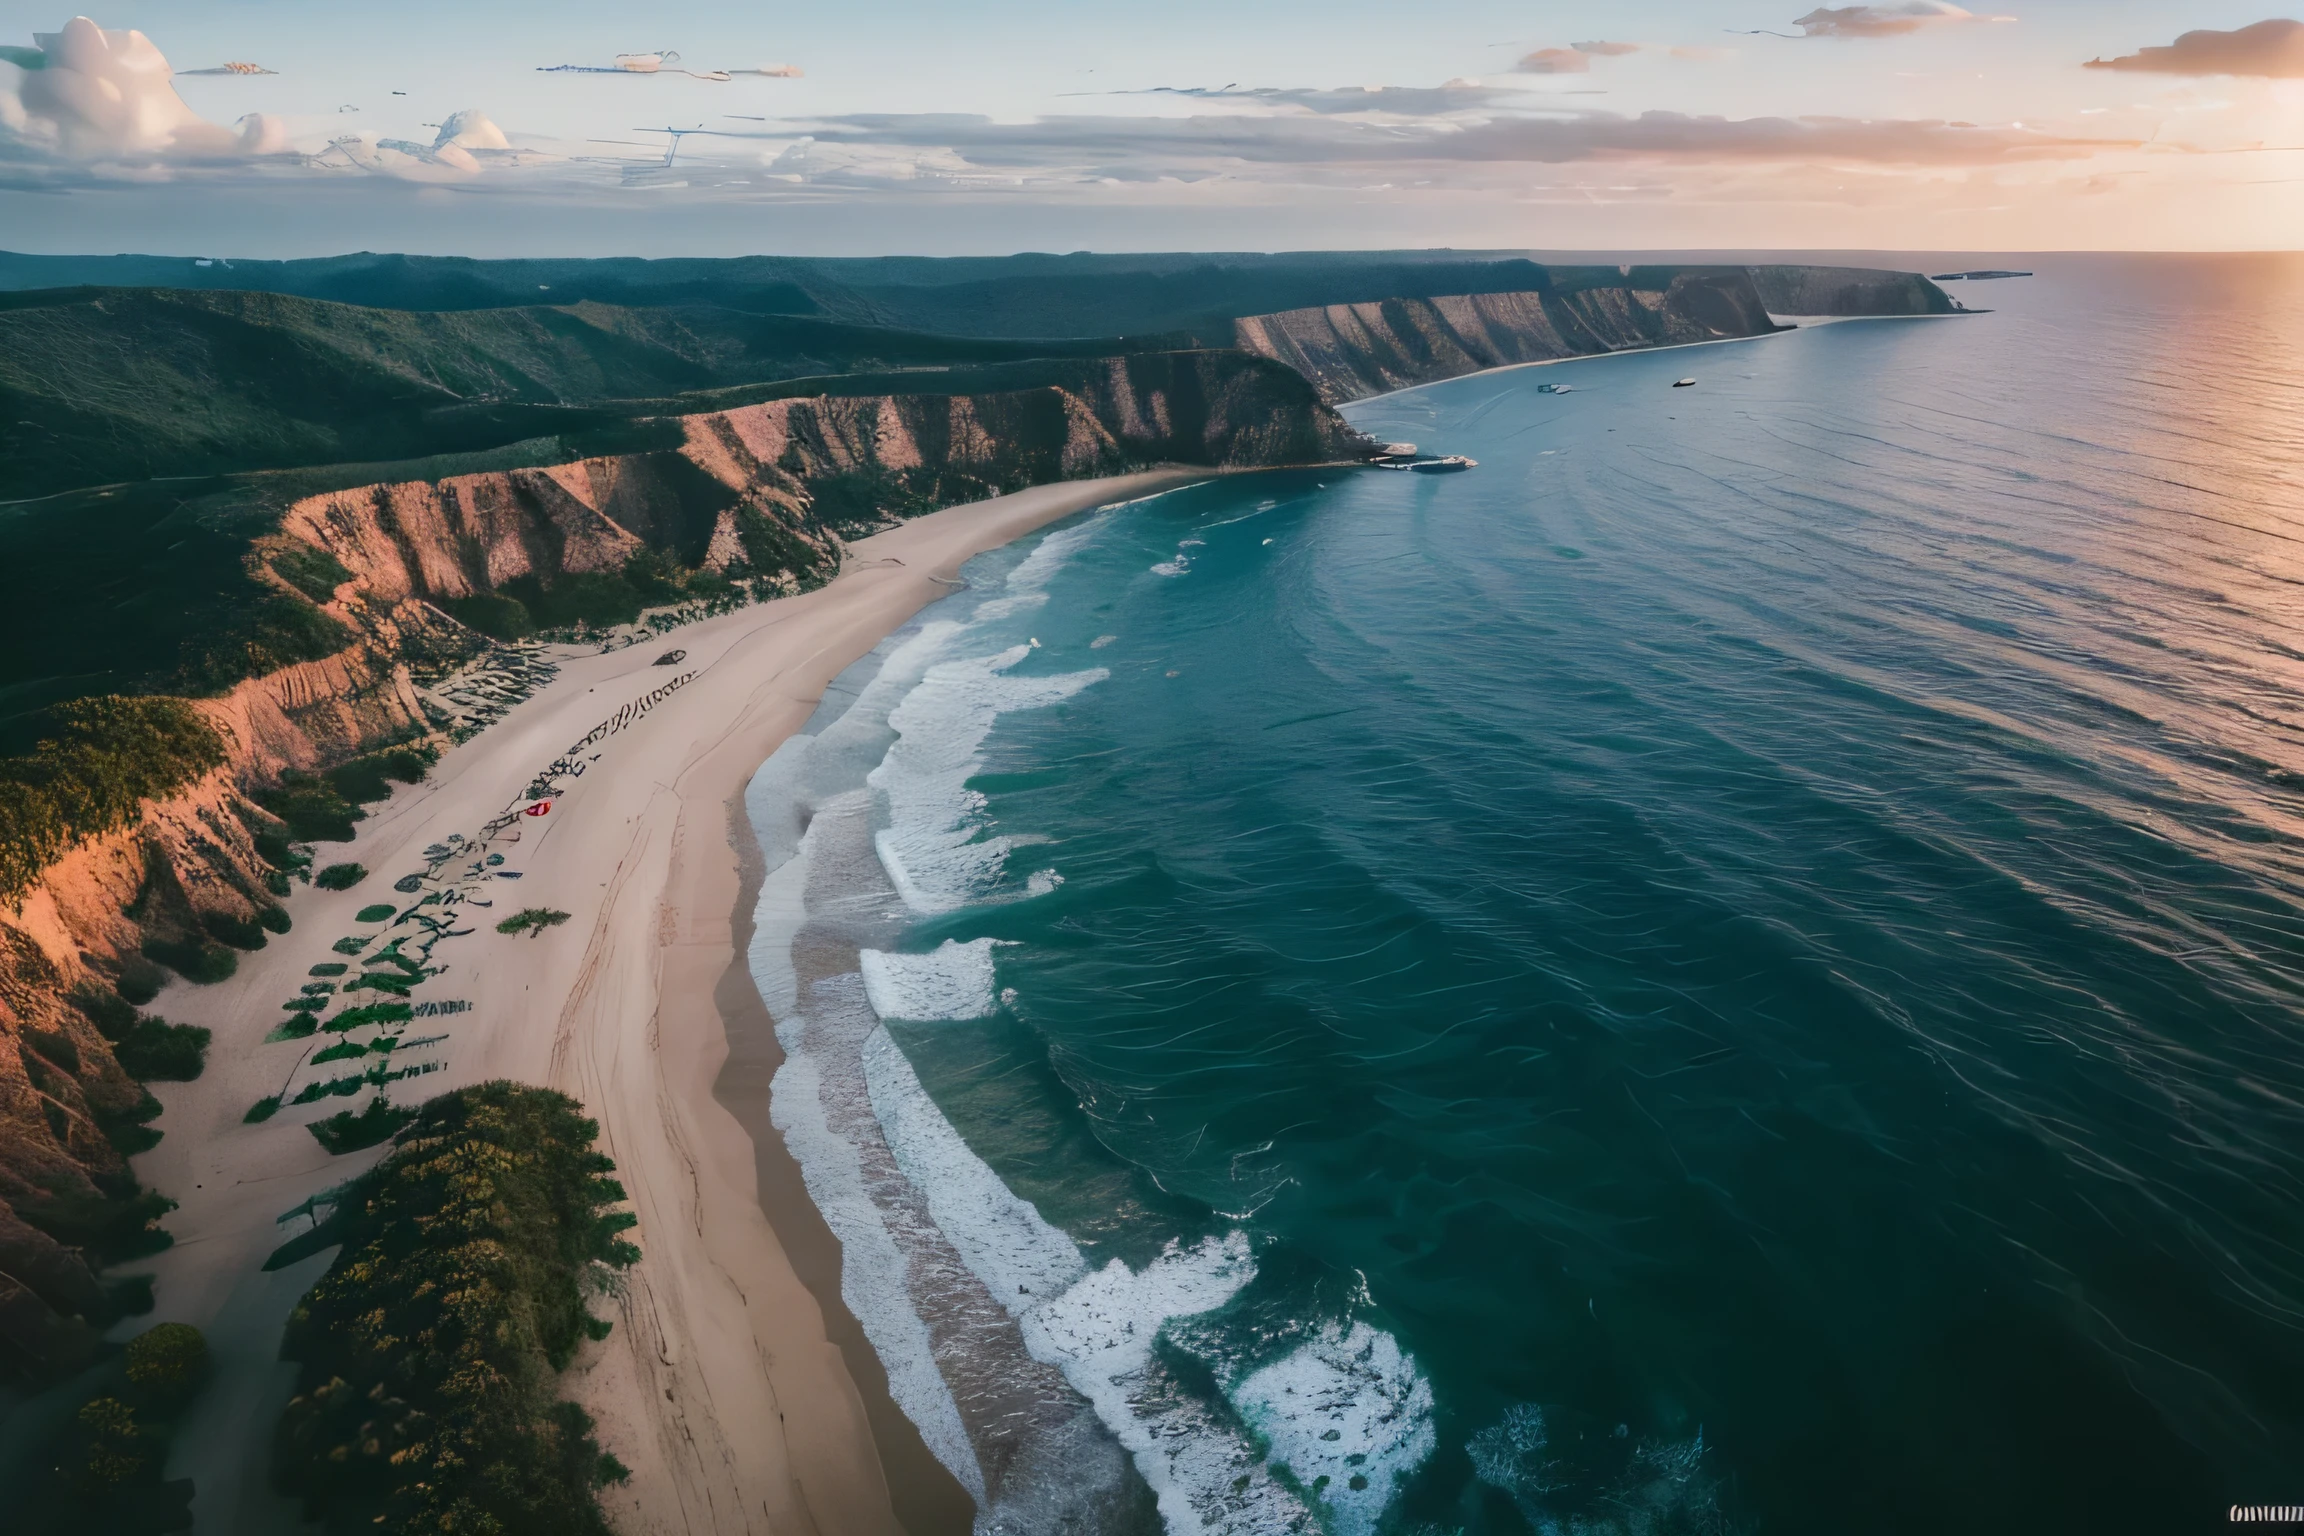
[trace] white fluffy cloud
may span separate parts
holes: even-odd
[[[33,49],[10,48],[0,55],[0,151],[14,158],[133,163],[166,160],[243,158],[287,151],[285,129],[274,119],[255,113],[230,129],[201,118],[174,91],[169,63],[141,31],[104,29],[85,17],[75,17],[57,34],[35,34]]]

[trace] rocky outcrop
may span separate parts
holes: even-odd
[[[1309,379],[1330,405],[1500,366],[1761,334],[1778,329],[1746,274],[1730,269],[1678,274],[1662,287],[1624,285],[1382,301],[1247,317],[1234,322],[1239,347],[1286,364]]]
[[[1909,316],[1953,313],[1953,302],[1936,284],[1922,274],[1860,268],[1793,265],[1768,265],[1749,268],[1752,281],[1770,313],[1781,316]]]

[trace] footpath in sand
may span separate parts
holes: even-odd
[[[304,1125],[366,1101],[373,1090],[286,1107],[261,1125],[241,1118],[256,1100],[383,1062],[423,1072],[392,1088],[401,1103],[497,1076],[560,1089],[585,1104],[632,1200],[643,1259],[627,1273],[608,1341],[588,1346],[564,1385],[600,1420],[600,1439],[634,1474],[603,1497],[620,1531],[896,1536],[912,1457],[875,1443],[860,1387],[762,1207],[754,1142],[712,1092],[728,1050],[717,988],[730,971],[741,880],[741,791],[758,764],[807,719],[830,681],[926,604],[949,593],[960,562],[1073,512],[1184,482],[1185,472],[1162,472],[1048,486],[935,513],[850,546],[842,575],[823,589],[689,625],[656,644],[560,661],[560,675],[484,733],[444,754],[427,781],[372,809],[352,845],[322,844],[320,862],[358,860],[371,874],[351,892],[302,889],[287,903],[295,925],[218,986],[170,985],[153,1010],[214,1031],[206,1073],[195,1083],[158,1085],[165,1141],[135,1164],[144,1181],[182,1203],[167,1223],[177,1243],[153,1262],[159,1311],[133,1326],[178,1319],[207,1329],[219,1369],[168,1470],[197,1478],[196,1532],[226,1536],[295,1529],[297,1509],[271,1491],[266,1474],[273,1425],[294,1379],[277,1355],[285,1317],[331,1255],[266,1275],[263,1261],[304,1224],[281,1216],[371,1165],[384,1149],[330,1157]],[[320,1067],[308,1059],[345,1035],[266,1041],[338,937],[377,931],[354,916],[370,904],[422,902],[393,883],[421,874],[425,921],[390,929],[427,971],[393,1054]],[[498,935],[494,923],[530,905],[568,912],[571,920],[531,935]],[[548,813],[505,818],[553,768]],[[674,647],[688,654],[673,667],[652,664]],[[869,1417],[889,1430],[884,1400]]]

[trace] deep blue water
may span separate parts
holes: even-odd
[[[1014,588],[1019,549],[980,563],[901,697],[876,785],[881,854],[911,905],[888,949],[991,961],[982,1004],[881,1005],[919,1080],[975,1153],[1083,1252],[1141,1273],[1237,1243],[1218,1305],[1154,1308],[1154,1374],[1336,1532],[2165,1532],[2222,1526],[2228,1502],[2304,1498],[2304,263],[2070,258],[2028,281],[1963,286],[1989,316],[1826,325],[1768,340],[1474,376],[1352,408],[1364,429],[1481,460],[1460,477],[1328,471],[1225,478],[1062,529]],[[1186,1489],[1165,1506],[1213,1530],[1269,1523]],[[1349,1395],[1325,1443],[1285,1384]]]

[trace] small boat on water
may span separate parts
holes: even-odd
[[[1477,466],[1477,461],[1465,456],[1453,455],[1436,459],[1417,462],[1408,467],[1414,472],[1424,474],[1441,474],[1461,472]]]
[[[1675,381],[1671,387],[1675,388],[1694,387],[1698,380],[1692,378],[1683,378]]]
[[[1544,383],[1536,386],[1537,393],[1554,394],[1564,394],[1572,391],[1572,385],[1560,383]]]

